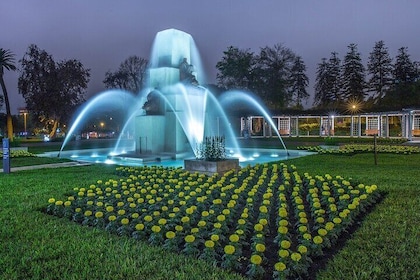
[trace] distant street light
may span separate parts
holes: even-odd
[[[24,116],[24,133],[26,137],[27,135],[27,118],[28,112],[26,108],[19,108],[19,114]]]

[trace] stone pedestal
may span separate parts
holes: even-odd
[[[232,170],[239,171],[239,159],[229,159],[218,161],[210,161],[194,159],[185,159],[184,162],[184,169],[191,172],[197,172],[209,175],[216,173],[222,175],[228,171]]]

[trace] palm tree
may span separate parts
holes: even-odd
[[[16,66],[14,64],[14,54],[9,50],[5,50],[2,48],[0,48],[0,82],[2,89],[6,106],[7,126],[7,134],[10,141],[13,141],[13,126],[9,100],[5,84],[3,77],[4,71],[4,69],[9,70],[15,71],[16,70]]]

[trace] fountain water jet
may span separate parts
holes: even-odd
[[[69,131],[60,151],[61,152],[71,136],[82,123],[88,115],[95,113],[99,108],[116,106],[116,101],[124,102],[126,116],[122,134],[131,123],[134,128],[134,137],[135,147],[133,151],[128,151],[129,156],[145,160],[154,160],[164,158],[184,158],[191,155],[206,135],[227,135],[234,153],[240,157],[240,149],[226,114],[218,100],[209,90],[200,85],[204,77],[199,56],[191,35],[175,29],[168,29],[158,33],[154,41],[146,88],[136,97],[123,91],[117,90],[108,91],[100,94],[86,104]],[[250,96],[234,92],[230,98],[224,97],[224,102],[245,101],[252,105],[261,111],[274,128],[274,125],[266,110]],[[119,147],[120,138],[112,153],[120,153],[124,150]],[[276,131],[287,153],[287,150],[277,130]],[[149,98],[154,95],[160,97],[156,99]],[[221,132],[220,121],[223,127]]]

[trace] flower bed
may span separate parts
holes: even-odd
[[[24,157],[35,157],[36,155],[25,150],[14,150],[11,148],[10,152],[10,156],[11,158]],[[3,153],[1,149],[0,152],[0,158],[3,158]]]
[[[380,196],[375,185],[368,186],[339,176],[299,174],[295,166],[280,163],[259,165],[243,168],[239,172],[229,171],[223,176],[191,173],[181,169],[158,167],[118,167],[119,180],[98,181],[90,186],[74,188],[71,194],[64,199],[49,198],[47,213],[67,218],[87,226],[95,226],[116,234],[129,236],[158,245],[175,252],[179,252],[199,258],[218,266],[245,274],[252,278],[271,277],[277,279],[294,278],[306,275],[314,258],[321,256],[326,249],[334,245],[338,237],[349,228],[366,209],[377,201]]]
[[[350,144],[341,146],[337,149],[327,149],[320,146],[303,146],[297,147],[297,149],[306,150],[319,153],[320,154],[330,154],[347,155],[351,155],[359,153],[363,153],[374,152],[374,145],[362,144]],[[420,148],[416,146],[389,145],[377,145],[376,149],[378,153],[385,153],[402,154],[406,155],[411,154],[420,153]]]

